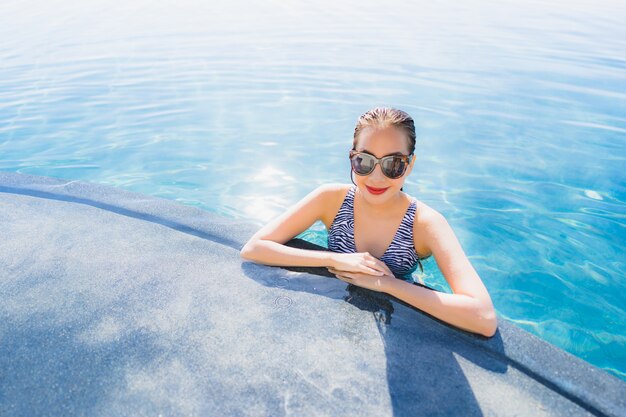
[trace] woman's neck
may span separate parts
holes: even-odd
[[[387,202],[379,204],[372,204],[368,202],[366,198],[362,195],[362,193],[357,186],[355,194],[355,198],[358,198],[360,206],[366,210],[364,211],[371,213],[375,215],[391,215],[401,207],[404,200],[403,192],[398,192],[394,197],[389,199]]]

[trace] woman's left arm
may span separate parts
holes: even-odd
[[[437,318],[460,328],[489,337],[495,334],[497,327],[497,320],[491,299],[483,283],[467,257],[454,233],[445,218],[439,213],[432,209],[424,207],[414,228],[417,237],[430,251],[434,257],[439,268],[452,289],[453,294],[449,294],[430,290],[398,279],[385,280],[385,285],[381,290]]]

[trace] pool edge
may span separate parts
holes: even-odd
[[[202,237],[208,237],[237,251],[257,227],[248,222],[230,219],[193,207],[185,206],[170,200],[149,196],[99,184],[6,172],[0,172],[0,193],[18,194],[89,205],[118,214],[161,224],[179,231]],[[520,370],[543,385],[578,404],[590,412],[599,415],[626,415],[626,382],[541,339],[503,319],[499,319],[499,333],[502,340],[502,347],[498,347],[493,339],[488,339],[455,330],[455,336],[462,338],[477,348],[483,350]]]

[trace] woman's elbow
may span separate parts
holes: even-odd
[[[490,337],[494,336],[497,330],[497,317],[494,309],[491,305],[480,310],[479,317],[480,328],[478,331],[479,334],[486,337]]]
[[[240,257],[245,260],[254,261],[255,243],[253,240],[249,240],[243,247],[240,251]]]

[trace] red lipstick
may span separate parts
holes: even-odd
[[[376,188],[370,187],[366,185],[367,190],[372,194],[375,195],[379,195],[384,193],[389,187],[385,188]]]

